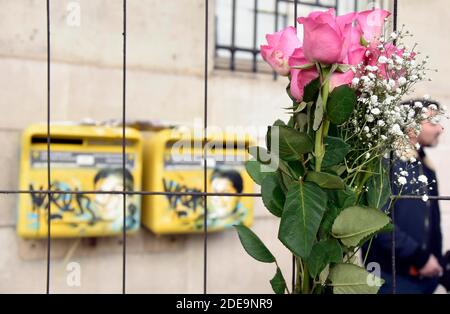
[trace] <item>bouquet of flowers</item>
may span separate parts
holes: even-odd
[[[428,71],[426,58],[419,60],[420,53],[406,46],[402,41],[411,34],[404,30],[388,32],[388,11],[378,9],[336,16],[333,9],[323,12],[314,12],[297,20],[303,27],[303,41],[299,40],[295,27],[289,27],[279,32],[267,35],[267,45],[260,46],[262,57],[279,74],[290,79],[286,90],[293,104],[287,108],[290,118],[287,123],[277,119],[268,129],[265,147],[251,147],[250,152],[253,158],[246,163],[247,171],[254,181],[261,186],[262,199],[265,206],[273,215],[280,218],[278,238],[294,255],[296,263],[296,284],[291,292],[275,257],[251,230],[242,225],[236,226],[242,246],[255,260],[276,265],[275,275],[270,282],[275,293],[376,293],[383,281],[355,262],[356,254],[363,244],[379,233],[393,231],[388,211],[392,202],[389,172],[385,157],[391,155],[413,162],[415,149],[409,141],[410,132],[420,132],[420,124],[428,119],[437,119],[441,113],[440,108],[435,108],[437,114],[429,115],[421,103],[399,105],[401,98],[410,92],[416,83],[425,79]],[[398,184],[406,184],[399,173]]]

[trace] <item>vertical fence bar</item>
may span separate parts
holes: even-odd
[[[394,227],[392,233],[392,241],[391,245],[392,245],[391,251],[392,273],[392,294],[396,294],[396,252],[395,248],[396,244],[395,233],[395,207],[394,205],[391,211],[392,223]],[[398,19],[397,21],[398,9],[398,4],[397,0],[394,0],[393,5],[393,31],[397,31],[397,27]],[[393,156],[392,152],[390,156],[391,166],[392,164],[392,160]],[[394,45],[396,44],[396,40],[394,40]]]
[[[207,144],[208,106],[208,46],[209,28],[208,30],[209,15],[208,0],[205,0],[205,17],[204,60],[204,113],[203,148],[203,178],[204,192],[207,193]],[[205,193],[204,198],[204,219],[203,223],[204,231],[204,253],[203,286],[203,293],[207,295],[207,256],[208,234],[207,216],[208,216],[207,196]],[[233,20],[234,18],[235,0],[233,0]],[[232,45],[234,48],[234,41],[232,41]],[[234,51],[232,51],[232,56],[234,56]],[[234,21],[233,23],[233,30],[234,28]],[[232,63],[234,66],[234,59]]]
[[[257,34],[258,30],[257,26],[258,22],[258,0],[254,0],[254,19],[253,38],[253,65],[252,70],[255,74],[257,71],[257,53],[258,55],[257,48]]]
[[[232,0],[232,21],[231,40],[231,55],[230,68],[233,72],[235,69],[235,49],[236,43],[235,45],[236,26],[236,0]]]
[[[297,31],[297,25],[298,9],[298,0],[294,0],[294,26]]]
[[[274,28],[274,32],[277,32],[278,30],[279,16],[279,0],[275,0],[275,9]],[[273,72],[273,80],[276,80],[277,78],[277,74],[274,70]]]
[[[290,291],[294,292],[295,288],[296,274],[296,259],[295,254],[292,254],[292,290]],[[298,0],[294,0],[294,25],[297,32],[297,21],[298,13],[297,9],[298,5]],[[298,37],[298,34],[297,35]]]
[[[126,292],[126,246],[127,242],[126,233],[126,171],[126,134],[125,130],[126,120],[126,18],[126,14],[127,5],[126,0],[123,0],[123,64],[122,98],[122,155],[123,189],[122,200],[123,198],[123,221],[122,240],[123,244],[122,251],[123,256],[122,267],[122,293],[125,294]]]
[[[47,34],[47,179],[48,191],[47,195],[48,199],[47,210],[47,263],[46,294],[50,294],[50,272],[51,244],[51,192],[50,194],[51,187],[50,154],[50,145],[51,141],[50,132],[50,117],[51,95],[50,97],[51,87],[50,64],[51,56],[50,43],[51,45],[50,36],[50,0],[46,0]]]

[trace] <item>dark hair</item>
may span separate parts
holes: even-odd
[[[234,170],[223,170],[215,169],[211,177],[211,181],[217,178],[225,178],[231,181],[233,185],[234,188],[236,189],[237,193],[242,193],[243,189],[243,181],[242,177],[238,171]]]
[[[99,171],[94,178],[94,186],[99,180],[104,179],[110,176],[119,176],[121,179],[123,176],[123,172],[122,168],[104,168]],[[131,173],[128,169],[125,169],[125,179],[126,181],[125,186],[128,191],[133,191],[134,181],[133,177]]]

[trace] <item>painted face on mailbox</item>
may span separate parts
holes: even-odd
[[[101,219],[111,221],[123,220],[123,196],[120,194],[96,194],[94,200],[96,206],[97,212]],[[123,191],[123,180],[119,176],[111,175],[101,179],[97,181],[95,185],[95,189],[99,191]]]
[[[208,217],[212,219],[224,217],[228,215],[233,212],[237,205],[239,201],[239,197],[231,196],[212,196],[208,199],[210,200],[210,205],[208,208]],[[234,186],[232,181],[227,178],[221,177],[217,177],[212,180],[211,184],[212,192],[215,193],[239,193]]]

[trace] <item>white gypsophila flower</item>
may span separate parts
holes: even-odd
[[[394,124],[391,129],[390,132],[395,135],[403,135],[403,133],[399,125],[398,124]]]
[[[400,185],[405,185],[407,183],[407,179],[405,177],[401,176],[397,178],[397,180]]]
[[[400,175],[405,177],[408,176],[408,172],[406,170],[402,170],[400,173]]]
[[[381,112],[379,108],[373,108],[371,111],[371,113],[375,115],[379,115]]]
[[[429,198],[428,195],[424,194],[422,197],[422,201],[427,202]]]
[[[398,43],[395,49],[392,49],[393,39],[387,34],[382,35],[384,40],[377,39],[377,44],[367,49],[366,57],[376,56],[374,62],[367,66],[361,63],[354,67],[354,78],[351,85],[356,90],[358,103],[355,107],[351,118],[342,126],[345,132],[344,138],[350,138],[350,144],[362,149],[364,154],[370,148],[370,157],[388,155],[392,150],[395,156],[405,161],[415,161],[416,152],[415,147],[411,145],[407,134],[411,129],[417,134],[420,130],[421,123],[433,119],[419,110],[424,106],[419,102],[412,105],[398,105],[412,89],[416,83],[425,79],[428,71],[426,62],[418,59],[421,55],[400,43],[405,36],[401,30],[398,34]],[[442,113],[441,106],[437,112]]]
[[[384,64],[387,63],[388,59],[384,56],[380,56],[378,59],[378,61],[380,64]]]
[[[418,177],[418,181],[426,184],[428,183],[428,179],[425,175],[421,175]]]
[[[404,62],[403,58],[402,58],[399,56],[395,56],[394,59],[395,57],[395,62],[400,65],[403,64],[403,60]]]
[[[387,98],[386,96],[385,102],[387,105],[391,104],[395,99],[396,98],[392,96],[388,96]]]

